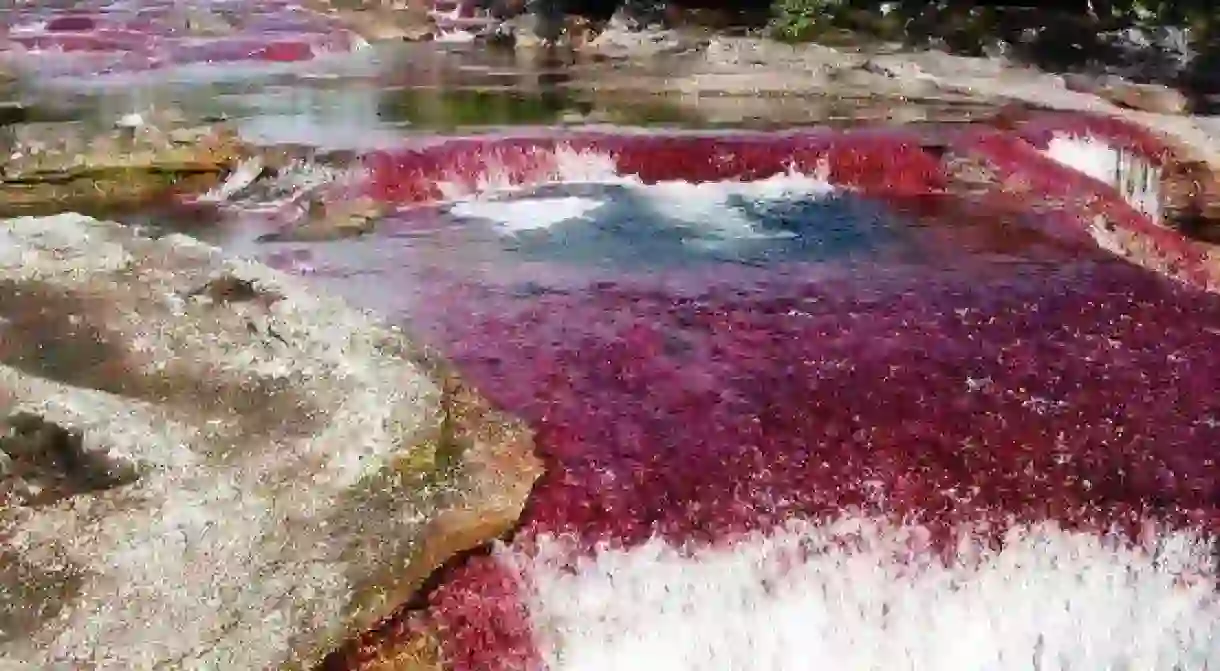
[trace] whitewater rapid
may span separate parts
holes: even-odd
[[[716,548],[678,549],[658,539],[628,550],[609,550],[571,562],[562,542],[547,541],[536,555],[526,557],[501,550],[501,560],[522,575],[536,644],[551,671],[623,671],[646,668],[674,671],[916,671],[1086,671],[1215,669],[1220,663],[1220,602],[1217,598],[1212,543],[1189,532],[1154,533],[1138,545],[1096,533],[1064,531],[1052,524],[1011,529],[1000,551],[990,550],[966,533],[946,561],[925,550],[926,532],[917,527],[892,526],[872,519],[846,518],[826,524],[797,523]]]

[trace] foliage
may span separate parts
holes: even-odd
[[[863,0],[776,0],[773,10],[774,19],[772,25],[774,35],[778,38],[790,41],[803,41],[822,38],[834,31],[855,31],[887,38],[897,37],[901,31],[903,2],[892,1],[882,2]]]
[[[841,10],[842,0],[778,0],[774,7],[775,19],[773,27],[777,37],[793,41],[801,41],[814,38],[825,28],[834,22],[836,12]]]
[[[894,0],[883,2],[872,0],[776,0],[773,9],[773,31],[777,37],[794,41],[817,39],[829,31],[845,29],[892,38],[894,31],[917,26],[922,22],[933,24],[931,30],[960,28],[964,21],[971,24],[969,31],[981,36],[989,32],[1002,29],[1003,17],[1009,16],[1001,10],[1020,6],[1093,21],[1099,28],[1118,29],[1130,27],[1189,27],[1198,39],[1214,39],[1215,26],[1220,26],[1220,9],[1213,0],[1072,0],[1056,3],[1015,0],[1010,3],[970,2],[949,2],[945,0]]]

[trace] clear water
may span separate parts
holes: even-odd
[[[823,193],[819,185],[807,183],[804,189],[762,197],[748,189],[725,189],[720,198],[698,199],[698,187],[688,187],[685,194],[671,186],[643,189],[621,184],[585,184],[548,186],[506,196],[441,206],[440,211],[455,225],[472,235],[496,240],[503,250],[527,260],[625,267],[679,265],[716,262],[762,265],[779,261],[814,261],[873,254],[897,242],[903,234],[901,225],[895,225],[894,216],[864,198]]]

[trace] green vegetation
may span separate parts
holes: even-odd
[[[879,2],[864,0],[777,0],[774,6],[773,36],[788,41],[822,41],[846,33],[858,33],[885,39],[901,38],[903,20],[899,2]]]
[[[1192,28],[1192,40],[1199,43],[1208,42],[1220,24],[1220,7],[1212,0],[1092,0],[1093,16],[1088,11],[1090,4],[1082,0],[1064,3],[1056,10],[1009,7],[943,0],[893,0],[886,2],[871,0],[775,0],[772,30],[776,37],[792,41],[820,40],[829,33],[848,31],[871,37],[917,41],[936,38],[952,41],[955,35],[977,43],[989,37],[1007,39],[1012,30],[1037,21],[1044,23],[1064,19],[1096,31],[1140,27],[1174,26]]]

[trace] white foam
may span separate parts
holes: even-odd
[[[604,199],[571,196],[559,197],[534,197],[529,191],[540,185],[570,184],[574,188],[600,187],[625,190],[626,202],[638,205],[640,217],[651,220],[677,222],[716,236],[730,238],[771,237],[785,233],[763,233],[742,208],[743,204],[764,208],[769,204],[803,198],[822,198],[834,192],[823,167],[808,175],[792,170],[763,179],[746,182],[732,180],[696,183],[677,180],[646,184],[637,175],[618,175],[613,156],[598,152],[580,152],[562,148],[556,152],[554,169],[527,187],[513,185],[511,173],[492,160],[477,181],[474,195],[465,195],[461,186],[453,182],[442,185],[442,192],[454,201],[449,210],[454,216],[479,218],[492,221],[500,230],[511,233],[544,229],[575,219],[589,218],[595,211],[618,200],[608,195]]]
[[[574,150],[565,146],[559,146],[551,157],[552,163],[549,169],[535,176],[532,185],[566,182],[587,182],[614,181],[619,179],[616,162],[613,156],[603,152]],[[522,187],[513,177],[513,172],[497,154],[493,153],[487,157],[482,170],[478,175],[472,189],[463,180],[441,179],[436,185],[445,199],[476,197],[493,192],[508,193],[520,191]]]
[[[252,185],[259,177],[263,173],[264,167],[263,161],[256,156],[239,162],[236,168],[227,176],[223,182],[200,196],[198,201],[208,203],[217,203],[229,201]]]
[[[1000,552],[986,551],[965,537],[953,561],[913,560],[910,548],[926,541],[926,532],[857,518],[821,525],[796,525],[725,548],[681,552],[657,539],[629,551],[607,550],[572,567],[563,545],[549,540],[532,558],[500,550],[500,560],[524,573],[530,619],[538,647],[551,671],[634,671],[643,667],[673,671],[996,671],[1038,669],[1046,671],[1198,671],[1220,668],[1220,614],[1210,544],[1189,533],[1151,534],[1155,540],[1136,547],[1088,533],[1069,533],[1050,525],[1012,531]]]
[[[477,37],[473,32],[462,29],[453,29],[451,30],[442,30],[437,33],[433,40],[433,42],[455,44],[465,44],[472,43]]]
[[[665,217],[730,237],[759,237],[763,235],[738,204],[749,203],[760,206],[800,198],[822,199],[836,190],[820,175],[811,176],[790,172],[775,175],[769,178],[749,182],[731,181],[709,182],[693,184],[681,181],[668,181],[646,186],[634,184],[655,211]]]
[[[1116,149],[1110,145],[1094,137],[1058,135],[1053,136],[1044,154],[1061,164],[1085,174],[1118,190],[1128,203],[1148,216],[1156,223],[1161,222],[1160,194],[1161,169],[1135,153]]]
[[[472,200],[457,203],[450,209],[450,213],[459,217],[469,217],[487,219],[493,221],[502,228],[513,233],[531,230],[545,229],[564,222],[585,217],[590,213],[604,205],[604,201],[594,199],[574,197],[563,197],[559,198],[541,198],[506,201]]]

